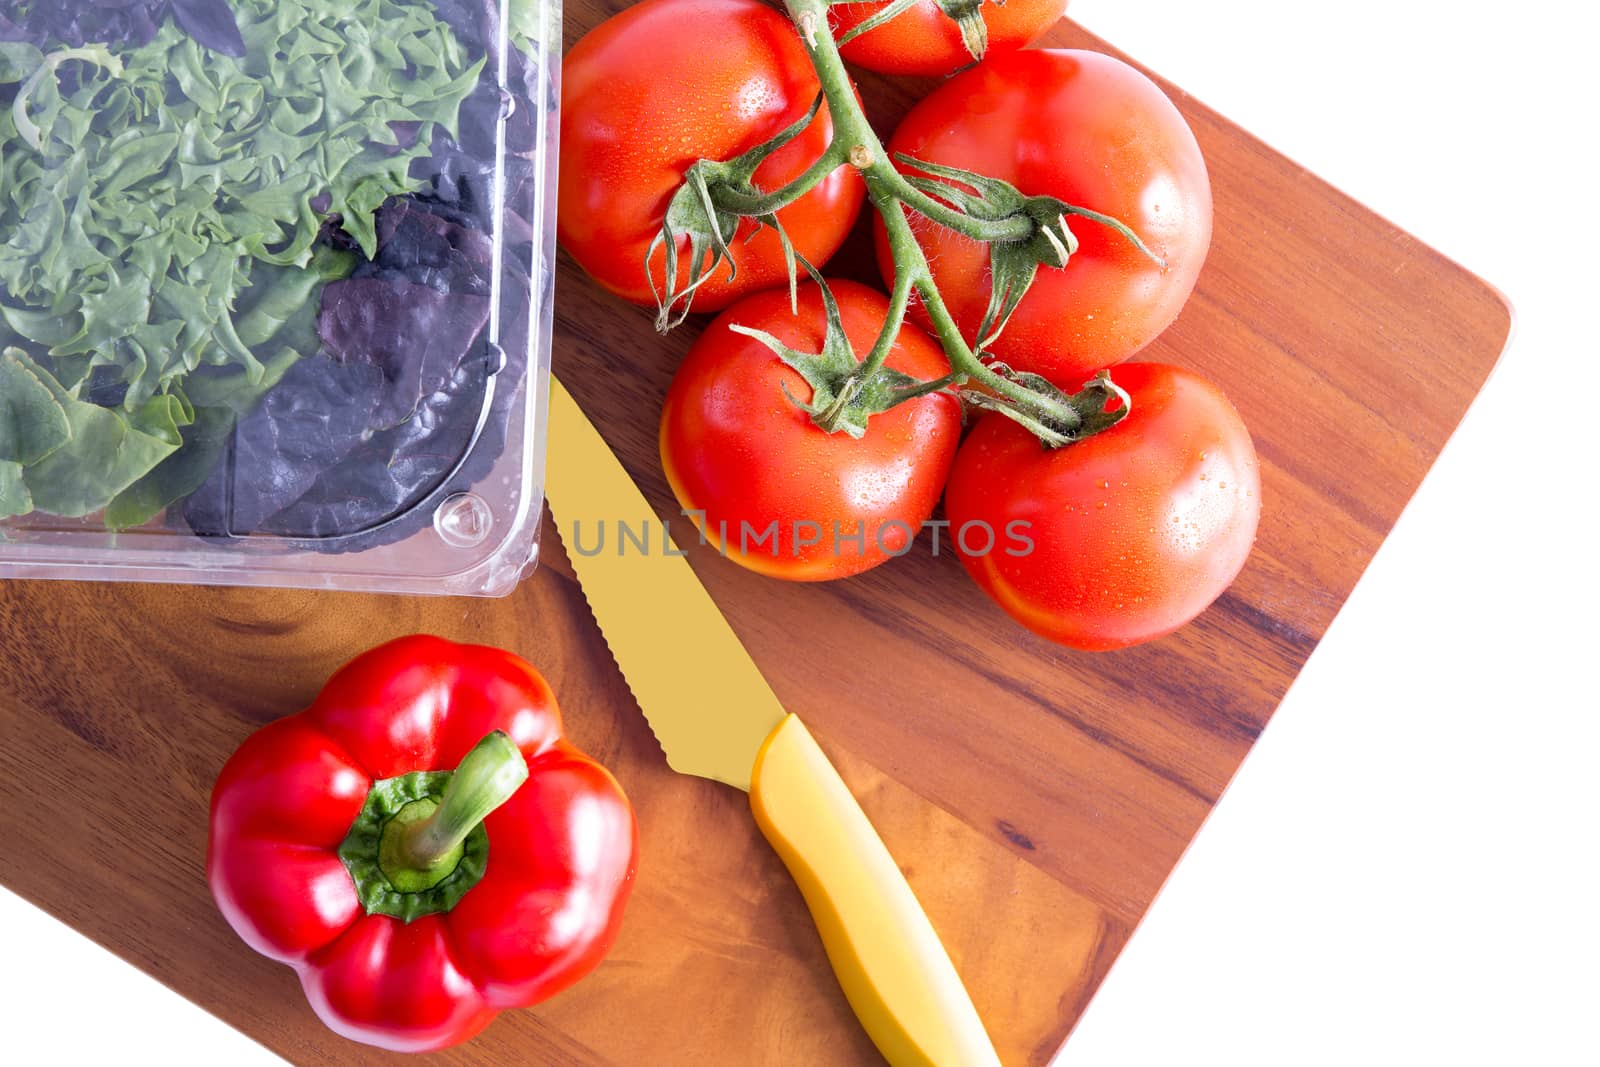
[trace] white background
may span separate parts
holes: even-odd
[[[1060,1060],[1066,1065],[1406,1063],[1596,1065],[1600,1046],[1590,1021],[1600,1000],[1594,861],[1597,821],[1595,625],[1600,349],[1593,318],[1600,301],[1600,119],[1593,50],[1600,28],[1589,4],[1542,0],[1506,5],[1458,0],[1349,0],[1337,5],[1266,0],[1073,0],[1080,21],[1363,201],[1498,285],[1518,308],[1518,334],[1499,371],[1393,534],[1085,1016]],[[20,901],[0,891],[0,1011],[11,1063],[77,1063],[99,1055],[189,1064],[278,1062],[245,1038]]]

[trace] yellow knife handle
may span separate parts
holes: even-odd
[[[756,759],[750,796],[756,821],[797,882],[817,926],[836,976],[863,1026],[892,1067],[998,1067],[999,1059],[946,951],[893,858],[829,760],[799,719],[789,714],[769,736]]]

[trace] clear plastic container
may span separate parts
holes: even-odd
[[[553,269],[560,0],[0,0],[0,577],[174,582],[492,596],[508,593],[533,564],[541,508]]]

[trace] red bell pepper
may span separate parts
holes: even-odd
[[[636,869],[637,831],[629,804],[610,773],[566,742],[553,692],[532,666],[505,651],[419,636],[397,640],[356,658],[334,675],[309,709],[266,726],[247,740],[223,768],[212,795],[207,877],[222,913],[251,948],[295,968],[316,1014],[345,1036],[399,1052],[446,1048],[476,1034],[503,1008],[533,1005],[585,976],[611,948]]]

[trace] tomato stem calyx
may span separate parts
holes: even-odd
[[[824,99],[820,93],[806,114],[770,140],[729,161],[698,160],[687,170],[684,183],[671,198],[660,230],[649,245],[645,255],[645,271],[657,304],[656,329],[664,334],[681,323],[690,312],[696,291],[725,263],[730,281],[738,272],[729,244],[746,216],[775,230],[780,237],[791,282],[791,306],[797,282],[794,248],[775,211],[807,192],[810,186],[793,193],[788,187],[773,197],[765,197],[753,184],[754,173],[767,158],[800,135],[817,116]],[[815,164],[793,184],[798,185],[809,178],[812,186],[839,164],[835,158],[824,170]],[[658,288],[653,263],[659,249],[665,253],[663,285]],[[680,286],[679,241],[687,237],[689,248]]]
[[[980,11],[985,0],[936,0],[936,4],[944,15],[956,22],[961,33],[964,46],[975,63],[982,60],[987,49],[988,37],[987,26]],[[895,0],[838,37],[837,44],[841,46],[892,21],[916,5],[919,0]],[[850,3],[858,0],[831,0],[832,3]]]
[[[945,15],[957,23],[964,45],[974,63],[981,61],[987,51],[988,37],[987,25],[982,16],[981,9],[985,0],[936,0],[936,4]]]
[[[1066,394],[1038,375],[1016,371],[1004,364],[996,362],[988,364],[992,371],[1033,391],[1053,395],[1065,409],[1066,417],[1044,418],[1006,398],[981,390],[961,390],[959,395],[965,407],[997,411],[1028,429],[1047,448],[1061,447],[1111,428],[1126,418],[1131,408],[1131,398],[1127,392],[1112,382],[1108,371],[1102,370],[1076,393]]]
[[[804,353],[790,347],[770,333],[735,323],[729,329],[761,342],[804,379],[813,392],[809,401],[800,399],[784,385],[784,391],[790,402],[811,415],[814,422],[828,432],[842,432],[859,439],[865,434],[868,418],[910,398],[909,391],[922,396],[928,384],[882,365],[892,344],[881,337],[866,361],[859,361],[846,335],[836,299],[816,268],[801,256],[800,261],[817,284],[825,307],[826,330],[821,353]]]
[[[907,205],[945,226],[989,244],[991,261],[991,296],[977,334],[979,352],[994,344],[1034,280],[1039,266],[1063,269],[1080,245],[1069,225],[1068,216],[1082,217],[1112,229],[1163,269],[1166,264],[1129,227],[1115,218],[1048,196],[1026,196],[1010,183],[960,168],[937,164],[900,153],[895,158],[903,167],[930,175],[904,174],[904,182],[924,197],[909,201]],[[926,197],[938,198],[931,205]]]

